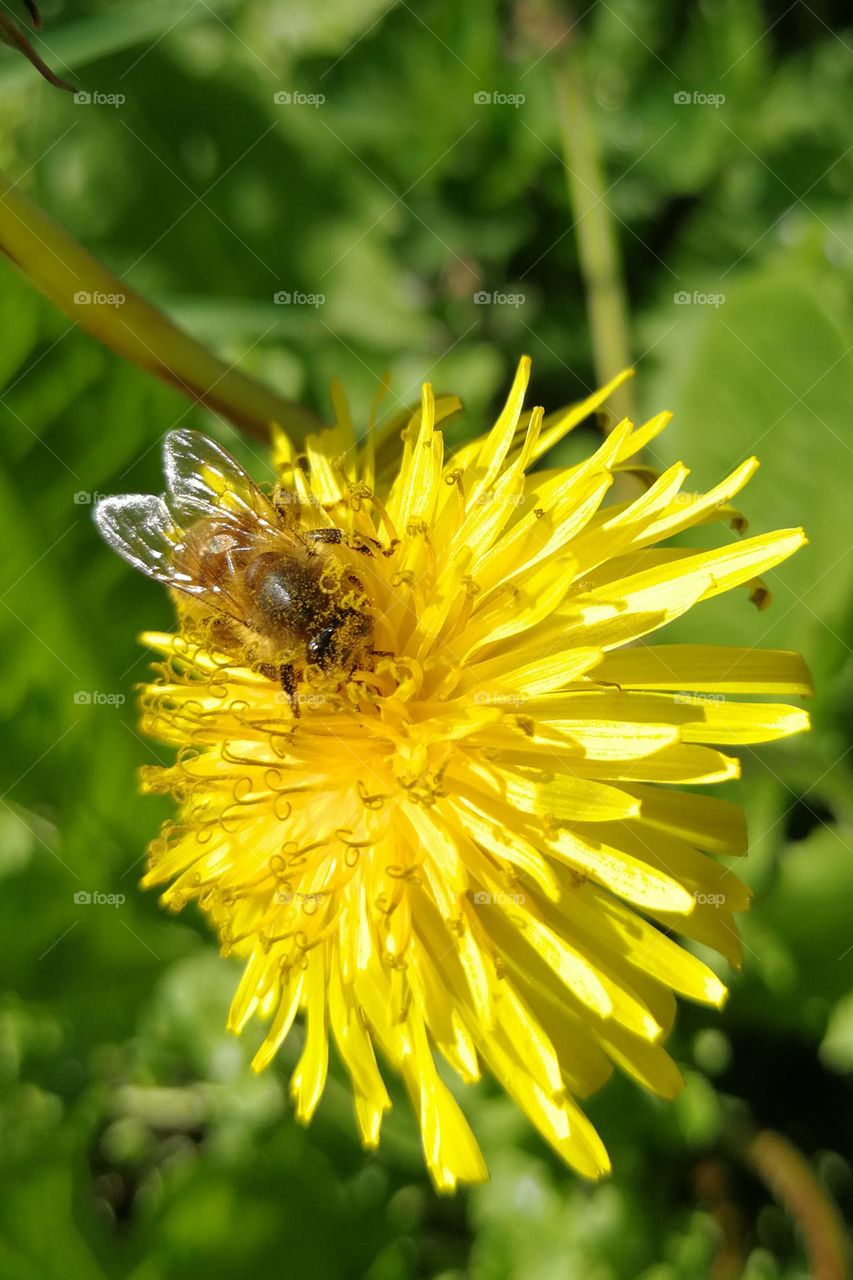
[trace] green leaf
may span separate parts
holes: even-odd
[[[736,502],[750,522],[750,534],[804,524],[810,545],[767,577],[774,599],[767,613],[757,616],[742,594],[727,606],[703,605],[678,627],[678,634],[705,641],[803,649],[809,657],[832,642],[833,625],[840,625],[847,591],[853,580],[853,556],[842,532],[849,517],[849,495],[853,487],[853,450],[849,430],[850,405],[853,401],[853,356],[850,337],[828,313],[824,300],[807,278],[778,269],[755,272],[726,286],[721,305],[694,303],[672,306],[672,330],[663,346],[656,372],[643,386],[645,402],[674,410],[674,421],[659,439],[658,454],[665,464],[681,458],[694,470],[686,488],[709,488],[749,455],[758,454],[762,468]]]

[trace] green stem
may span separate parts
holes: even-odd
[[[80,246],[56,223],[17,192],[10,180],[0,173],[0,249],[33,285],[82,328],[126,359],[167,382],[251,435],[268,442],[270,425],[277,422],[298,443],[320,424],[312,413],[230,366],[178,327]]]
[[[554,72],[557,109],[570,203],[576,233],[581,272],[585,283],[588,313],[597,381],[601,386],[631,363],[628,320],[617,237],[608,205],[594,123],[589,112],[577,52],[572,45],[565,52],[557,55]],[[632,386],[629,380],[610,396],[610,403],[618,418],[633,416]]]

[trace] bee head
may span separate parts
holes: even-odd
[[[328,670],[337,666],[346,666],[352,659],[359,646],[369,635],[372,629],[370,618],[354,609],[341,609],[326,618],[310,636],[306,646],[306,655],[309,662],[323,670]]]

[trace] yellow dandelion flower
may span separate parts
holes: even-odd
[[[163,901],[176,910],[194,899],[213,922],[224,950],[246,960],[229,1018],[236,1033],[256,1014],[269,1025],[253,1066],[266,1067],[301,1014],[305,1044],[290,1084],[298,1118],[307,1123],[323,1095],[331,1036],[351,1078],[360,1137],[372,1149],[390,1103],[381,1067],[400,1073],[419,1119],[426,1162],[440,1191],[487,1176],[480,1150],[435,1061],[440,1054],[466,1083],[488,1069],[567,1163],[593,1179],[610,1168],[604,1145],[576,1102],[602,1085],[616,1064],[659,1096],[673,1096],[682,1081],[661,1043],[673,1023],[676,994],[719,1007],[727,992],[715,973],[670,935],[700,942],[738,963],[734,913],[747,907],[749,891],[715,856],[746,852],[745,820],[736,805],[683,788],[737,777],[738,761],[719,748],[782,738],[808,727],[802,709],[739,695],[809,693],[809,673],[796,653],[648,642],[649,635],[700,602],[744,583],[764,603],[760,576],[804,543],[798,528],[745,538],[708,550],[674,549],[669,537],[689,527],[738,518],[730,504],[756,468],[750,459],[707,494],[684,493],[685,467],[673,465],[634,501],[605,500],[616,476],[665,425],[669,415],[619,423],[587,461],[564,470],[530,469],[605,400],[620,378],[574,407],[549,416],[522,408],[530,362],[523,359],[501,415],[489,433],[447,456],[439,422],[457,405],[426,388],[403,434],[402,460],[389,486],[378,483],[373,439],[358,445],[344,400],[336,394],[337,425],[296,449],[276,435],[276,489],[263,493],[222,449],[193,432],[172,432],[166,442],[167,497],[108,498],[96,513],[106,539],[137,567],[174,588],[180,631],[143,637],[161,656],[160,677],[143,691],[143,728],[178,750],[174,767],[145,769],[145,787],[174,795],[180,812],[152,845],[145,885],[168,885]]]

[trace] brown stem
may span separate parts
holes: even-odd
[[[724,1161],[715,1157],[707,1157],[699,1162],[694,1171],[694,1183],[698,1199],[714,1219],[719,1231],[719,1244],[709,1268],[708,1280],[741,1280],[746,1260],[746,1226],[743,1214],[737,1203],[731,1183],[730,1168]]]
[[[802,1234],[810,1266],[810,1280],[848,1280],[847,1248],[843,1228],[836,1210],[818,1182],[809,1164],[801,1153],[783,1136],[771,1130],[763,1130],[748,1141],[744,1150],[745,1158],[756,1170],[782,1207],[787,1210]]]
[[[21,53],[50,84],[57,88],[73,93],[75,87],[58,77],[44,61],[26,36],[6,14],[0,13],[0,42]],[[26,3],[36,29],[40,26],[40,16],[34,4]]]

